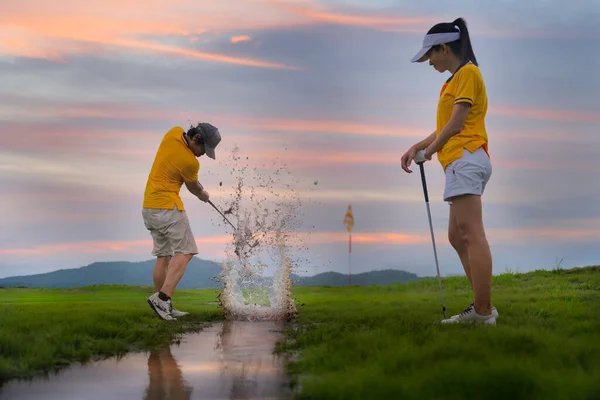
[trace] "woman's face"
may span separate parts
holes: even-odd
[[[448,61],[450,60],[451,54],[449,47],[442,43],[437,50],[431,50],[429,53],[429,64],[435,68],[438,72],[442,73],[448,70]]]

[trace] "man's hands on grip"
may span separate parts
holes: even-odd
[[[210,197],[208,192],[206,190],[202,189],[200,194],[197,196],[200,200],[204,202],[208,202],[209,198]]]
[[[204,202],[208,202],[209,198],[209,194],[208,193],[199,182],[195,181],[191,182],[186,182],[185,184],[188,190],[202,201]]]

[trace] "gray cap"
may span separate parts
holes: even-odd
[[[200,133],[203,140],[206,154],[209,158],[215,159],[215,147],[219,144],[221,140],[221,136],[219,130],[214,126],[208,123],[200,123],[197,127]]]

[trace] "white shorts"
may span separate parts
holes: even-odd
[[[443,196],[445,201],[452,205],[451,199],[456,196],[468,194],[478,195],[482,195],[493,171],[490,159],[485,150],[481,147],[472,153],[468,149],[463,149],[463,154],[461,158],[454,161],[447,166],[445,173],[445,187]]]

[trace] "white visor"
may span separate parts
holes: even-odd
[[[460,32],[448,32],[446,33],[442,33],[428,34],[424,37],[422,47],[421,49],[411,60],[412,63],[417,62],[422,62],[421,59],[431,48],[432,46],[440,44],[452,42],[460,39]]]

